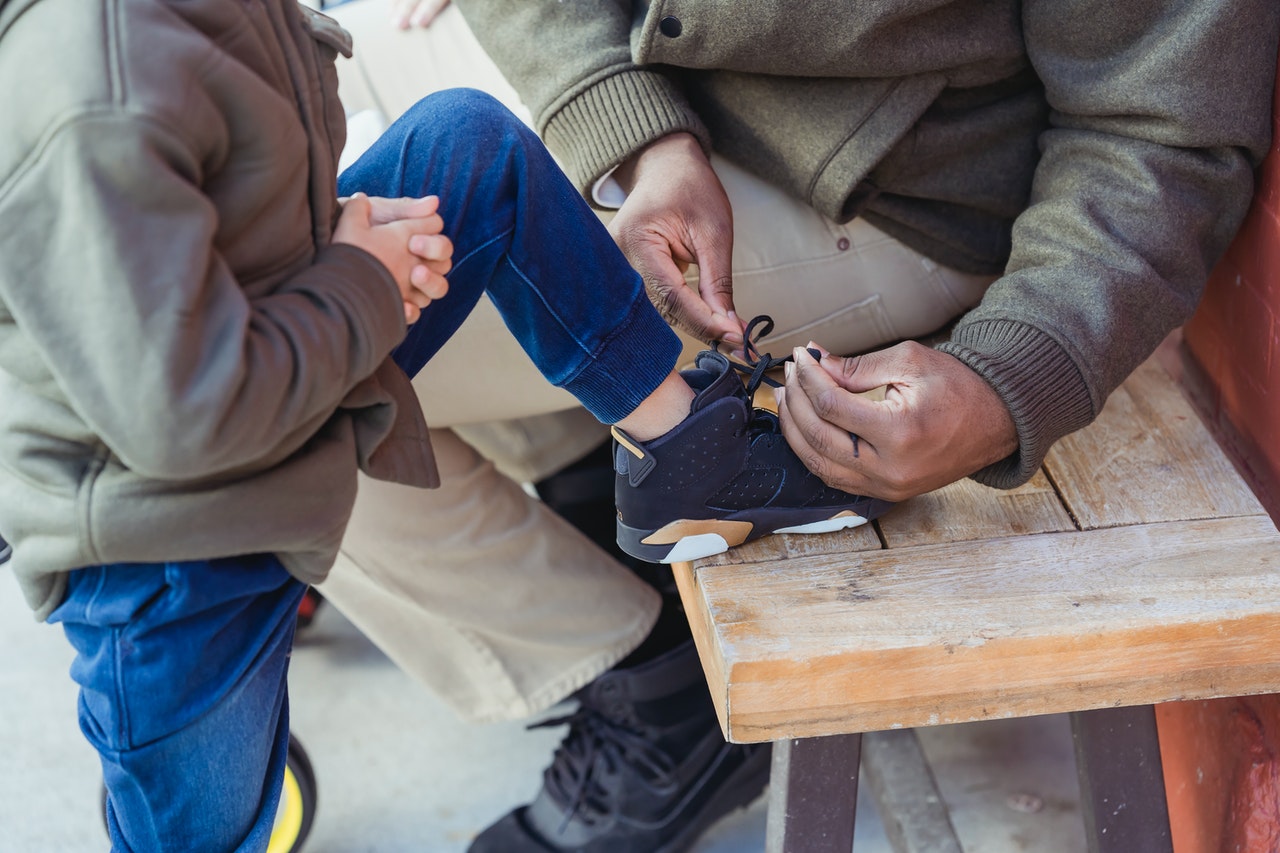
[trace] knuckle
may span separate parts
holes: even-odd
[[[678,295],[673,288],[665,286],[659,283],[650,283],[647,288],[650,299],[664,319],[669,323],[673,322],[679,314],[679,304]]]
[[[732,276],[727,275],[720,275],[705,283],[706,289],[716,294],[733,293],[733,288]]]

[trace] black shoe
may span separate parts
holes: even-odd
[[[754,361],[754,370],[735,364],[716,351],[700,352],[693,368],[680,374],[696,392],[689,416],[673,430],[651,442],[640,442],[614,426],[618,544],[627,554],[652,562],[669,563],[705,557],[771,533],[820,533],[861,525],[887,511],[892,503],[831,488],[807,469],[782,436],[777,415],[752,406],[752,397],[767,370],[788,360],[763,356]],[[745,389],[736,371],[752,373]],[[749,325],[766,322],[765,335],[773,323],[762,316]]]
[[[679,853],[688,849],[716,820],[756,799],[768,781],[770,751],[768,744],[728,745],[721,735],[694,646],[691,640],[664,655],[634,667],[609,671],[578,692],[579,709],[570,716],[546,721],[536,726],[569,725],[569,730],[544,774],[544,786],[532,803],[515,810],[482,832],[469,848],[469,853]]]
[[[12,549],[3,538],[0,538],[0,564],[3,564],[8,561],[12,554]]]

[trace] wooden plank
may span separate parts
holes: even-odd
[[[829,554],[877,550],[883,547],[872,524],[866,524],[859,527],[826,534],[783,534],[769,535],[713,556],[696,561],[695,567],[756,563]],[[899,511],[896,506],[890,513]]]
[[[914,729],[869,732],[862,737],[862,770],[866,781],[873,793],[880,818],[893,853],[963,853],[963,849],[950,820],[949,813]]]
[[[697,605],[712,691],[724,712],[729,738],[744,742],[885,729],[1272,691],[1280,682],[1280,534],[1265,516],[1036,535],[745,565],[701,568],[694,588],[686,581],[685,596]]]
[[[1081,527],[1087,529],[1129,524],[1252,515],[1264,511],[1164,368],[1153,358],[1144,363],[1111,397],[1094,424],[1059,441],[1048,455],[1045,467]]]
[[[966,479],[902,503],[881,519],[880,528],[889,549],[931,544],[1070,530],[1076,527],[1044,473],[1038,472],[1031,481],[1014,490],[996,490]]]
[[[728,737],[728,721],[724,690],[716,690],[715,685],[723,685],[727,679],[723,655],[716,639],[716,629],[706,600],[701,596],[695,578],[693,566],[688,562],[678,562],[671,565],[672,573],[684,606],[685,612],[711,694],[715,710],[723,733]]]

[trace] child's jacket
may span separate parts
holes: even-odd
[[[392,276],[372,256],[350,245],[328,245],[338,211],[335,164],[346,134],[333,60],[351,47],[345,31],[287,0],[0,0],[0,112],[6,123],[0,138],[0,530],[15,546],[13,565],[32,608],[43,619],[61,599],[66,570],[97,564],[173,561],[273,551],[304,582],[322,580],[336,553],[356,491],[356,470],[416,485],[436,484],[426,428],[408,380],[386,357],[405,332],[402,302]]]

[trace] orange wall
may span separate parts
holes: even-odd
[[[1201,308],[1185,328],[1183,338],[1191,364],[1192,388],[1220,439],[1273,517],[1280,521],[1280,88],[1278,84],[1272,152],[1261,168],[1254,203],[1237,239],[1214,272]],[[1280,853],[1280,694],[1160,705],[1157,713],[1175,853]]]

